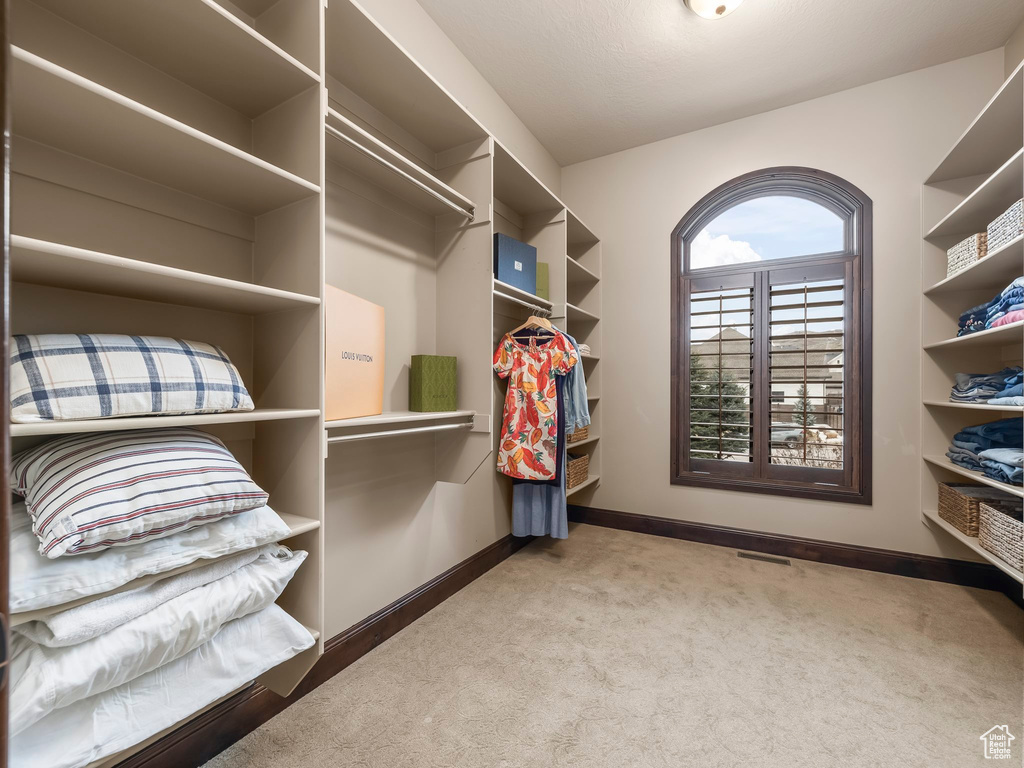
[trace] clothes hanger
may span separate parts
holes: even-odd
[[[531,328],[537,328],[544,329],[550,333],[539,336],[533,338],[554,338],[554,328],[550,322],[545,318],[531,315],[524,323],[511,331],[510,335],[514,335],[519,332]]]

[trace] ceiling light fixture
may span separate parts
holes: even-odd
[[[741,5],[744,0],[684,0],[685,5],[693,12],[700,17],[707,19],[714,19],[721,18],[728,15]]]

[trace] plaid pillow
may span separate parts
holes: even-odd
[[[160,414],[186,414],[252,410],[254,405],[236,368],[219,348],[207,344],[161,337],[108,334],[14,335],[10,360],[11,420],[18,423],[91,419]]]
[[[197,430],[167,428],[65,436],[25,450],[12,458],[10,474],[11,489],[26,498],[26,506],[33,520],[33,530],[40,542],[40,553],[51,559],[62,555],[86,553],[165,536],[265,505],[268,495],[251,478],[219,439]]]

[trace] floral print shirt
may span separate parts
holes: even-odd
[[[567,374],[579,362],[574,347],[563,334],[556,332],[553,339],[539,344],[532,338],[528,345],[518,342],[509,333],[504,336],[494,355],[493,367],[501,378],[509,378],[498,450],[498,471],[515,478],[533,480],[551,480],[555,478],[557,467],[557,440],[558,430],[557,387],[554,376]]]

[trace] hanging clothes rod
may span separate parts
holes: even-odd
[[[517,298],[497,290],[493,290],[493,294],[497,297],[506,300],[530,309],[535,315],[552,316],[552,309],[542,307]]]
[[[436,199],[457,213],[465,217],[470,221],[474,220],[475,212],[464,208],[438,192],[362,144],[330,125],[324,124],[328,135],[348,145],[393,173],[399,176]]]
[[[390,430],[377,432],[361,433],[331,437],[326,440],[328,444],[356,441],[361,440],[396,436],[423,433],[455,430],[468,429],[474,427],[472,422],[435,425],[405,429]]]

